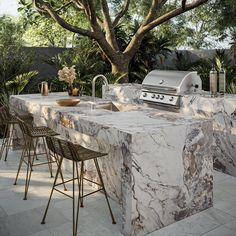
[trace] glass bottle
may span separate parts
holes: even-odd
[[[219,73],[219,91],[221,95],[224,95],[225,91],[225,86],[226,80],[225,82],[226,74],[224,69],[223,66],[222,66]]]
[[[212,96],[215,97],[217,94],[217,83],[218,77],[217,72],[214,65],[213,65],[211,70],[210,73],[209,78],[210,76],[210,91]]]

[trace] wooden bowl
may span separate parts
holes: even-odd
[[[77,105],[80,101],[80,99],[60,99],[56,100],[56,103],[60,106],[73,106]]]

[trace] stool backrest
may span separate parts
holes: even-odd
[[[4,124],[6,121],[10,119],[10,114],[8,108],[6,106],[2,106],[1,108],[0,106],[0,122]]]
[[[31,134],[31,126],[25,123],[25,121],[24,121],[18,117],[17,118],[17,119],[19,123],[19,125],[24,135],[26,135],[30,136]]]
[[[80,161],[80,160],[79,156],[78,156],[75,148],[73,143],[55,137],[49,136],[47,136],[46,139],[47,145],[49,150],[50,150],[54,153],[58,154],[58,155],[63,157],[64,158],[74,161]]]

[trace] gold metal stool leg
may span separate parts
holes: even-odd
[[[81,173],[80,171],[81,179],[81,191],[79,193],[81,192],[81,196],[80,194],[81,200],[81,205],[79,206],[84,207],[83,201],[83,197],[84,193],[83,195],[84,185],[84,180],[83,182],[84,176],[84,161],[82,161],[81,164]]]
[[[57,170],[54,181],[53,186],[51,190],[50,196],[47,204],[45,212],[43,218],[41,222],[41,224],[45,224],[45,221],[49,207],[51,200],[52,196],[56,186],[59,173],[61,171],[61,167],[63,158],[61,157],[59,161],[58,169]]]
[[[12,146],[13,136],[14,138],[14,132],[16,131],[14,122],[13,124],[7,123],[4,130],[3,140],[0,151],[0,161],[3,155],[5,150],[4,161],[7,161],[7,159],[10,147]]]
[[[54,160],[55,159],[57,166],[58,168],[59,166],[59,159],[60,159],[57,154],[53,155],[52,153],[51,154],[49,149],[49,154],[51,158],[53,156]],[[60,171],[59,169],[60,172],[59,173],[64,187],[64,191],[68,191],[67,190],[65,183],[64,177],[60,166]],[[52,158],[51,159],[52,161]]]
[[[25,141],[21,156],[17,172],[16,177],[14,183],[15,186],[17,183],[18,178],[22,165],[22,164],[25,160],[27,149],[28,142],[26,141]]]
[[[51,154],[50,156],[46,145],[45,138],[44,137],[42,138],[44,147],[45,150],[48,163],[49,170],[51,177],[52,179],[53,177],[52,162]]]
[[[30,140],[30,143],[28,151],[27,166],[26,178],[25,185],[25,190],[24,199],[22,200],[27,200],[27,196],[30,183],[32,171],[32,164],[34,160],[35,156],[35,151],[34,153],[32,161],[31,160],[32,156],[31,155],[31,147],[34,146],[33,141],[34,140]]]
[[[7,140],[8,134],[7,136],[8,132],[8,128],[9,130],[8,125],[7,123],[5,126],[2,142],[0,152],[0,161],[2,157],[7,143],[8,138]]]
[[[81,194],[80,195],[81,191],[81,184],[83,180],[82,175],[79,175],[78,168],[78,162],[76,162],[77,179],[78,183],[78,195],[77,210],[76,220],[75,229],[75,236],[77,235],[78,226],[79,210],[80,206]]]
[[[9,137],[8,142],[6,147],[5,156],[4,162],[5,161],[7,161],[8,154],[9,152],[10,146],[12,146],[11,142],[13,142],[13,140],[15,129],[15,124],[10,124],[9,127]]]
[[[113,225],[114,224],[116,224],[116,222],[113,215],[112,210],[110,206],[110,205],[107,194],[104,184],[100,169],[97,159],[98,158],[94,158],[94,161],[97,171],[100,181],[100,182],[102,186],[102,188],[104,192],[107,204],[111,215]]]

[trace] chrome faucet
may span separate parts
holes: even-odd
[[[103,82],[106,87],[105,90],[107,89],[108,85],[108,81],[106,77],[104,75],[100,74],[98,75],[97,75],[93,78],[92,83],[92,96],[94,100],[95,98],[95,87],[96,81],[100,76],[103,80]],[[104,96],[104,91],[105,93],[104,89],[102,93]]]

